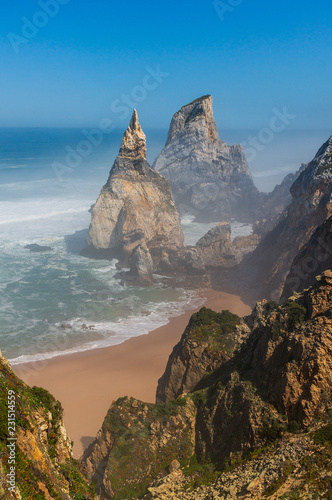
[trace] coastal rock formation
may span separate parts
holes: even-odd
[[[129,126],[124,135],[119,153],[110,173],[109,178],[92,210],[91,223],[87,239],[88,245],[87,255],[119,258],[126,265],[135,248],[140,247],[148,250],[157,266],[161,249],[168,251],[183,248],[183,235],[180,222],[180,218],[173,200],[170,184],[164,177],[153,170],[146,160],[146,139],[139,123],[135,109]]]
[[[231,235],[231,227],[229,223],[225,222],[221,222],[210,230],[197,242],[196,247],[199,252],[205,267],[208,269],[218,268],[227,269],[234,267],[241,262],[244,256],[251,252],[257,247],[259,240],[257,235],[243,236],[237,236],[232,242]]]
[[[329,445],[322,446],[323,441],[322,437],[328,434],[329,425],[324,425],[311,434],[288,433],[275,443],[271,443],[263,449],[255,451],[252,456],[242,461],[231,461],[229,470],[222,473],[213,481],[208,481],[209,475],[213,478],[213,469],[206,467],[205,477],[201,478],[202,486],[196,487],[197,477],[191,477],[179,470],[176,474],[169,474],[160,478],[149,486],[145,500],[167,500],[171,499],[182,500],[201,500],[222,499],[233,500],[237,499],[248,500],[264,500],[268,498],[284,500],[300,498],[304,500],[311,500],[315,498],[323,498],[329,494],[331,473],[330,468],[330,453]]]
[[[196,100],[180,109],[173,117],[170,127],[166,144],[154,163],[153,168],[167,178],[171,182],[174,198],[181,213],[193,213],[197,219],[221,221],[228,220],[232,217],[242,221],[256,221],[260,213],[257,208],[259,204],[260,194],[254,185],[242,146],[238,145],[230,146],[220,140],[213,114],[212,101],[212,96],[208,95]]]
[[[316,276],[325,270],[332,268],[332,217],[331,217],[318,227],[306,245],[303,246],[293,261],[285,282],[281,300],[283,301],[294,293],[309,287],[313,285]]]
[[[130,274],[133,278],[134,285],[142,286],[148,286],[153,284],[153,261],[148,249],[145,244],[139,244],[133,251],[129,259],[130,270]]]
[[[275,186],[272,192],[265,194],[261,192],[261,206],[263,217],[264,218],[255,224],[254,231],[261,238],[274,227],[279,217],[291,202],[292,198],[290,191],[293,184],[306,167],[305,163],[297,172],[286,175],[281,184]]]
[[[306,485],[304,498],[312,498],[313,493],[325,494],[329,487],[331,455],[330,446],[332,426],[328,420],[332,406],[332,271],[320,276],[314,286],[293,297],[283,307],[274,302],[259,302],[252,314],[245,319],[245,328],[238,344],[234,334],[239,320],[228,312],[218,314],[205,309],[194,315],[180,342],[173,352],[159,388],[160,400],[167,402],[154,405],[123,397],[112,405],[97,438],[83,456],[90,477],[97,481],[97,491],[101,499],[140,497],[147,490],[146,500],[154,498],[186,498],[211,498],[210,491],[231,493],[236,498],[262,498],[272,491],[277,491],[290,478],[295,479],[294,466],[301,467],[301,476],[315,478],[315,460],[320,456],[319,481]],[[213,463],[220,471],[228,463],[240,464],[237,470],[245,472],[240,476],[222,472],[214,482]],[[206,497],[202,488],[191,492],[189,487],[206,482],[208,476],[214,485],[206,487]],[[281,489],[283,495],[291,490]]]
[[[63,424],[63,410],[60,403],[44,389],[37,387],[30,388],[15,376],[7,360],[0,356],[0,497],[5,500],[10,500],[14,498],[31,499],[51,499],[60,498],[64,500],[69,500],[76,498],[94,499],[94,488],[89,483],[82,467],[78,462],[72,459],[72,446]],[[15,456],[15,494],[9,491],[8,476],[11,464],[8,460]],[[18,439],[12,442],[7,439],[13,436]],[[10,427],[8,423],[8,417],[12,417]]]
[[[240,325],[240,318],[228,311],[217,313],[204,307],[198,312],[193,315],[180,341],[174,348],[170,356],[163,376],[159,379],[156,396],[157,403],[166,402],[192,392],[205,375],[212,372],[224,362],[229,360],[234,351],[243,341],[250,331],[243,321]]]
[[[243,272],[247,272],[245,268],[256,271],[256,280],[257,286],[261,286],[261,296],[273,298],[277,300],[280,298],[285,280],[294,258],[302,247],[307,243],[317,227],[328,219],[332,213],[332,136],[319,150],[314,158],[305,168],[293,184],[291,188],[292,202],[283,213],[274,227],[262,240],[255,251],[244,263]]]
[[[209,231],[197,242],[196,246],[199,250],[203,261],[206,267],[219,267],[228,268],[233,267],[236,263],[231,237],[231,228],[228,222],[221,222]]]
[[[142,402],[132,398],[124,397],[113,403],[108,412],[96,439],[85,452],[83,458],[90,478],[96,485],[96,492],[101,500],[117,498],[136,498],[141,496],[151,478],[156,478],[166,467],[172,471],[178,469],[174,459],[187,462],[194,452],[194,425],[195,407],[192,401],[182,401],[172,402],[162,407]]]

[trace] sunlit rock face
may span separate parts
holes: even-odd
[[[146,160],[146,138],[139,123],[137,112],[135,109],[132,118],[123,138],[119,153],[111,170],[109,178],[92,210],[91,223],[87,240],[90,253],[100,254],[110,257],[117,257],[126,264],[134,250],[140,245],[149,252],[164,250],[175,250],[183,246],[183,236],[179,216],[173,198],[169,182],[161,175],[153,170]]]
[[[213,114],[213,97],[209,95],[200,98],[185,106],[175,113],[171,122],[166,145],[155,161],[153,168],[167,178],[171,183],[173,193],[180,213],[192,213],[199,219],[206,219],[218,221],[227,220],[233,217],[239,220],[254,221],[258,218],[259,193],[254,185],[242,145],[229,146],[219,139],[218,131]]]

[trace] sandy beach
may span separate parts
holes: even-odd
[[[163,374],[169,356],[174,346],[179,340],[192,314],[198,309],[187,310],[181,315],[170,319],[169,323],[145,335],[133,338],[119,345],[51,359],[38,364],[32,363],[13,366],[16,374],[31,386],[36,385],[46,388],[61,402],[64,409],[64,421],[69,436],[74,442],[74,455],[77,459],[89,443],[93,440],[101,426],[110,404],[119,397],[127,395],[149,402],[154,402],[158,378]],[[218,311],[228,309],[241,316],[251,313],[253,303],[245,304],[239,296],[229,294],[224,292],[207,289],[200,292],[206,299],[205,306]]]

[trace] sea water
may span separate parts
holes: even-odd
[[[64,163],[67,152],[76,148],[83,138],[81,129],[0,129],[0,347],[3,354],[14,364],[118,344],[129,338],[144,334],[168,322],[170,317],[181,314],[185,310],[204,303],[195,291],[156,284],[149,288],[123,286],[116,278],[116,261],[94,260],[80,256],[80,252],[86,245],[85,240],[90,221],[89,209],[96,199],[118,152],[122,131],[116,131],[108,136],[73,168],[60,178],[53,167],[54,161]],[[194,244],[215,224],[201,224],[188,217],[182,221],[186,244]],[[162,148],[167,135],[167,131],[150,131],[147,135],[150,164]],[[251,234],[251,225],[233,222],[232,236]],[[24,247],[32,243],[49,246],[53,250],[43,253],[32,253]]]

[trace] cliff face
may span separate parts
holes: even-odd
[[[66,433],[62,418],[63,411],[60,403],[53,398],[46,390],[36,387],[31,388],[27,386],[14,375],[7,360],[0,358],[0,498],[5,499],[22,498],[23,500],[40,499],[56,499],[69,500],[75,498],[82,498],[91,499],[95,498],[93,487],[89,484],[82,467],[78,462],[72,459],[71,450],[71,442]],[[8,489],[9,485],[7,481],[10,467],[15,467],[15,473],[16,493],[11,493]],[[15,424],[8,427],[8,414],[15,415],[13,420]],[[12,436],[13,431],[17,441],[9,440]],[[14,449],[7,448],[15,442]],[[14,465],[11,461],[15,457]],[[10,402],[7,401],[10,394]]]
[[[206,374],[211,373],[223,363],[229,360],[235,350],[243,341],[250,331],[246,324],[235,315],[226,310],[219,314],[203,307],[199,312],[193,315],[180,341],[174,348],[170,356],[164,373],[158,382],[156,398],[157,403],[166,402],[194,391],[196,386]]]
[[[309,240],[307,244],[302,247],[300,251],[293,260],[289,273],[287,276],[282,294],[282,300],[286,299],[294,293],[309,287],[315,282],[315,277],[323,272],[324,270],[332,268],[332,217],[331,217],[318,227]]]
[[[265,194],[261,193],[261,203],[263,219],[256,224],[254,230],[255,233],[262,237],[268,232],[272,230],[279,217],[291,202],[292,198],[290,191],[293,184],[306,167],[306,165],[302,165],[300,169],[297,172],[288,174],[278,186],[277,184],[272,192]]]
[[[179,468],[180,464],[173,461],[178,460],[188,462],[194,451],[194,426],[195,406],[191,401],[179,400],[161,406],[144,403],[128,397],[120,399],[111,406],[96,439],[85,452],[83,459],[86,465],[89,476],[96,484],[96,490],[101,500],[133,498],[141,497],[145,490],[148,483],[166,469],[171,470]]]
[[[332,380],[332,272],[326,271],[318,280],[314,286],[289,300],[284,306],[265,301],[258,303],[252,314],[239,324],[239,319],[227,311],[220,314],[204,309],[194,316],[171,356],[164,375],[159,383],[157,398],[164,403],[150,405],[127,398],[120,400],[112,405],[96,440],[83,456],[91,478],[99,478],[99,493],[102,499],[135,498],[147,490],[146,499],[159,498],[210,498],[220,495],[232,494],[234,498],[264,498],[270,491],[275,492],[290,478],[294,482],[299,473],[304,480],[297,487],[306,500],[318,492],[321,496],[328,491],[332,453],[328,443],[332,432],[330,420]],[[189,493],[188,487],[214,481],[213,466],[220,470],[229,462],[240,464],[238,474],[221,473],[214,486]],[[317,435],[324,444],[325,448],[316,444]],[[317,477],[315,460],[321,461]],[[290,493],[291,489],[285,488],[281,494]]]
[[[274,228],[264,237],[251,257],[245,262],[245,266],[257,271],[256,280],[259,286],[264,284],[260,295],[277,299],[281,296],[283,285],[293,260],[302,246],[306,244],[318,226],[326,220],[332,214],[332,205],[331,201],[332,191],[332,136],[320,149],[315,157],[306,167],[291,187],[292,202],[287,208],[279,219]]]
[[[90,255],[97,254],[120,258],[122,262],[126,263],[135,249],[141,246],[151,254],[153,259],[155,251],[177,249],[183,247],[183,237],[179,216],[173,199],[169,182],[162,176],[153,170],[146,161],[146,139],[139,123],[136,109],[128,128],[124,135],[119,154],[110,173],[109,178],[92,210],[91,224],[87,240]]]
[[[179,209],[180,213],[192,213],[199,219],[210,219],[218,221],[227,220],[233,217],[239,220],[253,220],[257,219],[256,209],[260,195],[253,182],[243,149],[240,145],[229,146],[220,140],[213,115],[212,102],[212,96],[204,96],[183,107],[173,116],[166,144],[152,167],[166,177],[171,183],[175,200]]]

